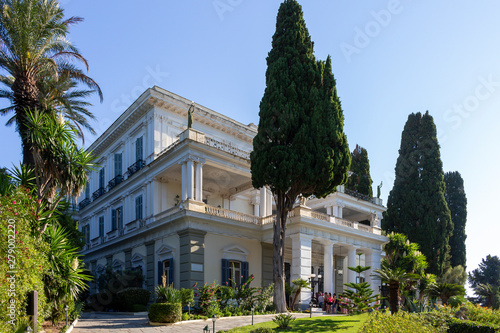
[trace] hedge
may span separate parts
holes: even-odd
[[[139,288],[128,288],[123,290],[122,290],[117,293],[117,297],[119,304],[121,310],[126,311],[134,311],[134,305],[141,305],[145,306],[148,304],[151,292],[145,289]]]
[[[172,323],[176,322],[181,321],[182,315],[182,307],[181,303],[154,303],[150,305],[149,310],[148,317],[151,322],[166,323]]]
[[[449,323],[449,328],[447,332],[450,333],[495,333],[498,328],[497,326],[484,324],[468,320],[463,320],[455,319]]]

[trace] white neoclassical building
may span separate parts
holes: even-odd
[[[177,288],[190,288],[194,283],[217,282],[224,285],[231,278],[237,282],[251,274],[255,275],[254,286],[266,285],[272,282],[272,223],[275,218],[275,208],[271,192],[266,188],[256,189],[252,187],[249,154],[257,128],[254,124],[245,125],[200,105],[194,104],[192,129],[187,127],[188,111],[191,101],[156,86],[145,91],[89,148],[99,159],[99,168],[89,175],[89,185],[78,201],[78,218],[87,243],[83,252],[86,265],[94,273],[109,265],[116,269],[141,269],[146,279],[146,287],[152,289],[162,281],[163,274]],[[316,275],[315,290],[341,293],[346,282],[356,282],[357,276],[346,268],[360,264],[373,267],[362,276],[378,292],[379,281],[374,281],[370,276],[373,269],[380,267],[382,246],[388,239],[381,235],[380,222],[384,209],[380,199],[367,197],[350,192],[339,185],[338,191],[322,199],[311,199],[297,204],[288,219],[285,256],[287,281]],[[309,303],[311,292],[306,290],[301,295],[302,304]]]

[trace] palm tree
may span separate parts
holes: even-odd
[[[496,309],[500,308],[500,287],[487,283],[485,284],[481,284],[477,285],[474,289],[475,294],[479,296],[483,300],[482,302],[484,306],[489,307]]]
[[[35,189],[39,198],[38,213],[43,210],[47,211],[49,218],[63,199],[69,196],[75,198],[82,192],[86,185],[88,172],[93,170],[95,157],[90,153],[79,147],[75,143],[77,131],[66,122],[59,122],[49,113],[40,113],[35,110],[35,112],[28,112],[26,120],[27,135],[27,141],[33,148]],[[46,222],[40,226],[39,231],[43,233],[48,225]]]
[[[432,284],[428,287],[427,292],[431,297],[437,298],[441,298],[443,305],[447,305],[450,297],[460,295],[465,295],[465,289],[462,285],[450,283],[442,282],[440,283],[436,283]]]
[[[40,80],[51,78],[56,79],[62,74],[74,81],[97,87],[96,83],[70,62],[76,60],[83,63],[88,71],[88,63],[67,38],[69,26],[83,20],[78,17],[64,18],[64,13],[57,0],[0,0],[1,9],[0,14],[0,66],[8,75],[0,75],[0,81],[11,89],[11,93],[3,91],[0,96],[11,99],[12,107],[1,110],[0,114],[5,115],[14,110],[14,116],[8,120],[7,125],[15,124],[21,137],[23,149],[23,163],[33,166],[34,162],[30,144],[27,140],[26,114],[28,110],[43,109],[40,100]]]
[[[299,296],[303,288],[304,289],[310,289],[310,284],[307,280],[299,278],[300,279],[293,280],[292,282],[294,286],[293,287],[293,292],[295,292],[295,294],[292,303],[290,304],[290,308],[293,310]]]
[[[409,273],[407,273],[404,269],[395,267],[391,267],[383,262],[381,268],[374,271],[374,276],[379,278],[385,283],[389,284],[389,303],[391,314],[397,313],[399,309],[399,303],[400,289],[402,285],[408,281],[412,281],[418,279],[418,275]]]

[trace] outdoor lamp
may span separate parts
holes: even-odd
[[[189,302],[187,303],[188,307],[188,320],[190,320],[190,307],[191,303]]]
[[[318,279],[321,279],[322,277],[322,275],[320,273],[318,276]]]
[[[217,319],[216,315],[214,315],[212,316],[213,326],[213,332],[215,332],[215,323]]]
[[[65,309],[66,319],[66,326],[68,326],[68,313],[69,307],[67,304],[64,309]]]
[[[255,307],[252,305],[251,309],[252,313],[252,325],[254,325],[254,313]]]
[[[315,278],[316,276],[316,274],[312,273],[310,276],[311,280]]]
[[[203,332],[210,332],[210,329],[208,325],[206,325],[203,330]]]
[[[25,330],[26,333],[32,333],[33,331],[29,325],[28,325]]]
[[[313,303],[311,300],[309,304],[310,318],[312,318],[312,309]]]

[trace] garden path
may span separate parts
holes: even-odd
[[[211,320],[200,320],[185,322],[167,326],[150,326],[146,314],[138,315],[128,315],[101,313],[83,313],[72,333],[110,333],[114,332],[129,333],[159,333],[163,332],[176,333],[192,333],[190,332],[202,333],[205,326],[209,325],[210,330],[212,331],[213,324]],[[221,318],[216,321],[216,332],[220,330],[226,330],[251,324],[251,316],[240,316],[238,317],[229,317]],[[276,315],[260,315],[254,317],[254,323],[259,323],[269,321]],[[293,317],[300,318],[309,317],[309,313],[295,313]],[[313,316],[323,316],[322,312],[314,313],[313,311]]]

